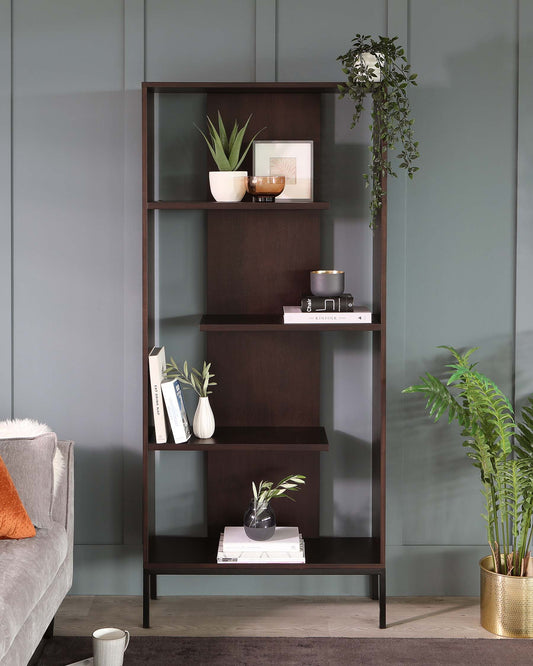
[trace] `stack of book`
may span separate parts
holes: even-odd
[[[181,387],[177,379],[164,379],[164,373],[166,365],[165,352],[165,346],[151,348],[149,356],[149,368],[155,436],[158,444],[167,442],[167,420],[165,416],[165,410],[174,443],[183,443],[189,440],[192,434],[182,395]]]
[[[249,564],[274,563],[305,563],[305,548],[303,539],[297,527],[276,527],[274,535],[271,539],[264,541],[254,541],[247,536],[243,527],[225,527],[224,532],[220,536],[217,558],[217,563],[245,563]]]
[[[361,306],[355,306],[353,297],[349,292],[339,296],[331,297],[303,296],[299,306],[283,306],[284,318],[284,323],[288,324],[336,323],[372,323],[372,314],[369,308]]]

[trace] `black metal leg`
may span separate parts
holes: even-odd
[[[372,600],[378,600],[379,596],[379,574],[370,575],[370,596]]]
[[[150,577],[150,598],[154,600],[158,599],[157,598],[157,574],[151,574]]]
[[[143,572],[143,628],[149,628],[150,626],[150,582],[151,576],[145,569]]]
[[[46,630],[44,634],[44,639],[49,639],[53,638],[54,624],[55,616]]]
[[[386,574],[384,569],[378,576],[379,580],[379,628],[382,629],[386,628]]]

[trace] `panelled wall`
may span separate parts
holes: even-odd
[[[477,559],[486,551],[477,478],[465,460],[456,430],[434,425],[424,416],[422,403],[400,391],[427,369],[438,372],[446,357],[436,345],[477,346],[482,368],[519,402],[533,389],[533,314],[530,291],[533,274],[533,8],[529,0],[302,0],[41,0],[0,0],[0,341],[0,418],[29,416],[47,422],[62,437],[76,440],[76,549],[74,594],[138,594],[141,589],[141,256],[140,85],[141,80],[212,81],[335,81],[343,77],[335,57],[347,50],[355,33],[399,35],[420,81],[411,96],[421,154],[420,171],[412,184],[400,177],[389,184],[388,417],[388,581],[391,595],[478,593]],[[368,347],[345,341],[324,340],[323,421],[330,435],[331,451],[323,456],[321,524],[325,534],[366,528],[368,434],[362,426],[369,408],[365,394],[350,390],[352,375],[368,373]],[[170,214],[159,220],[160,233],[169,235],[169,252],[160,256],[162,321],[202,311],[203,223],[193,217],[177,220]],[[348,267],[348,287],[357,296],[365,298],[369,240],[364,189],[356,174],[346,205],[324,215],[325,262]],[[161,579],[160,593],[209,594],[365,594],[365,581],[311,577],[292,578],[198,577]],[[203,510],[197,489],[203,475],[201,460],[194,452],[176,461],[161,453],[158,520],[168,530],[202,530]],[[349,146],[363,170],[367,157],[365,124],[351,132],[349,108],[336,122],[337,143]],[[202,343],[177,334],[173,356],[201,360]],[[172,177],[173,135],[167,135],[159,180],[162,191]],[[198,245],[198,257],[180,256],[181,234]],[[175,113],[170,105],[158,112]]]

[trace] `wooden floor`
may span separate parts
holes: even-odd
[[[110,626],[126,629],[134,635],[203,636],[279,636],[390,637],[442,637],[497,638],[479,625],[479,599],[466,597],[392,598],[387,601],[387,628],[380,630],[378,626],[378,603],[367,598],[325,597],[164,597],[151,602],[151,629],[142,629],[142,598],[134,596],[69,596],[64,601],[56,617],[54,634],[59,635],[91,635],[96,628]]]

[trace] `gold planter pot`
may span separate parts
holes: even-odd
[[[480,621],[482,626],[492,633],[503,636],[517,638],[533,638],[533,577],[522,577],[502,575],[494,572],[492,556],[488,556],[480,559]]]

